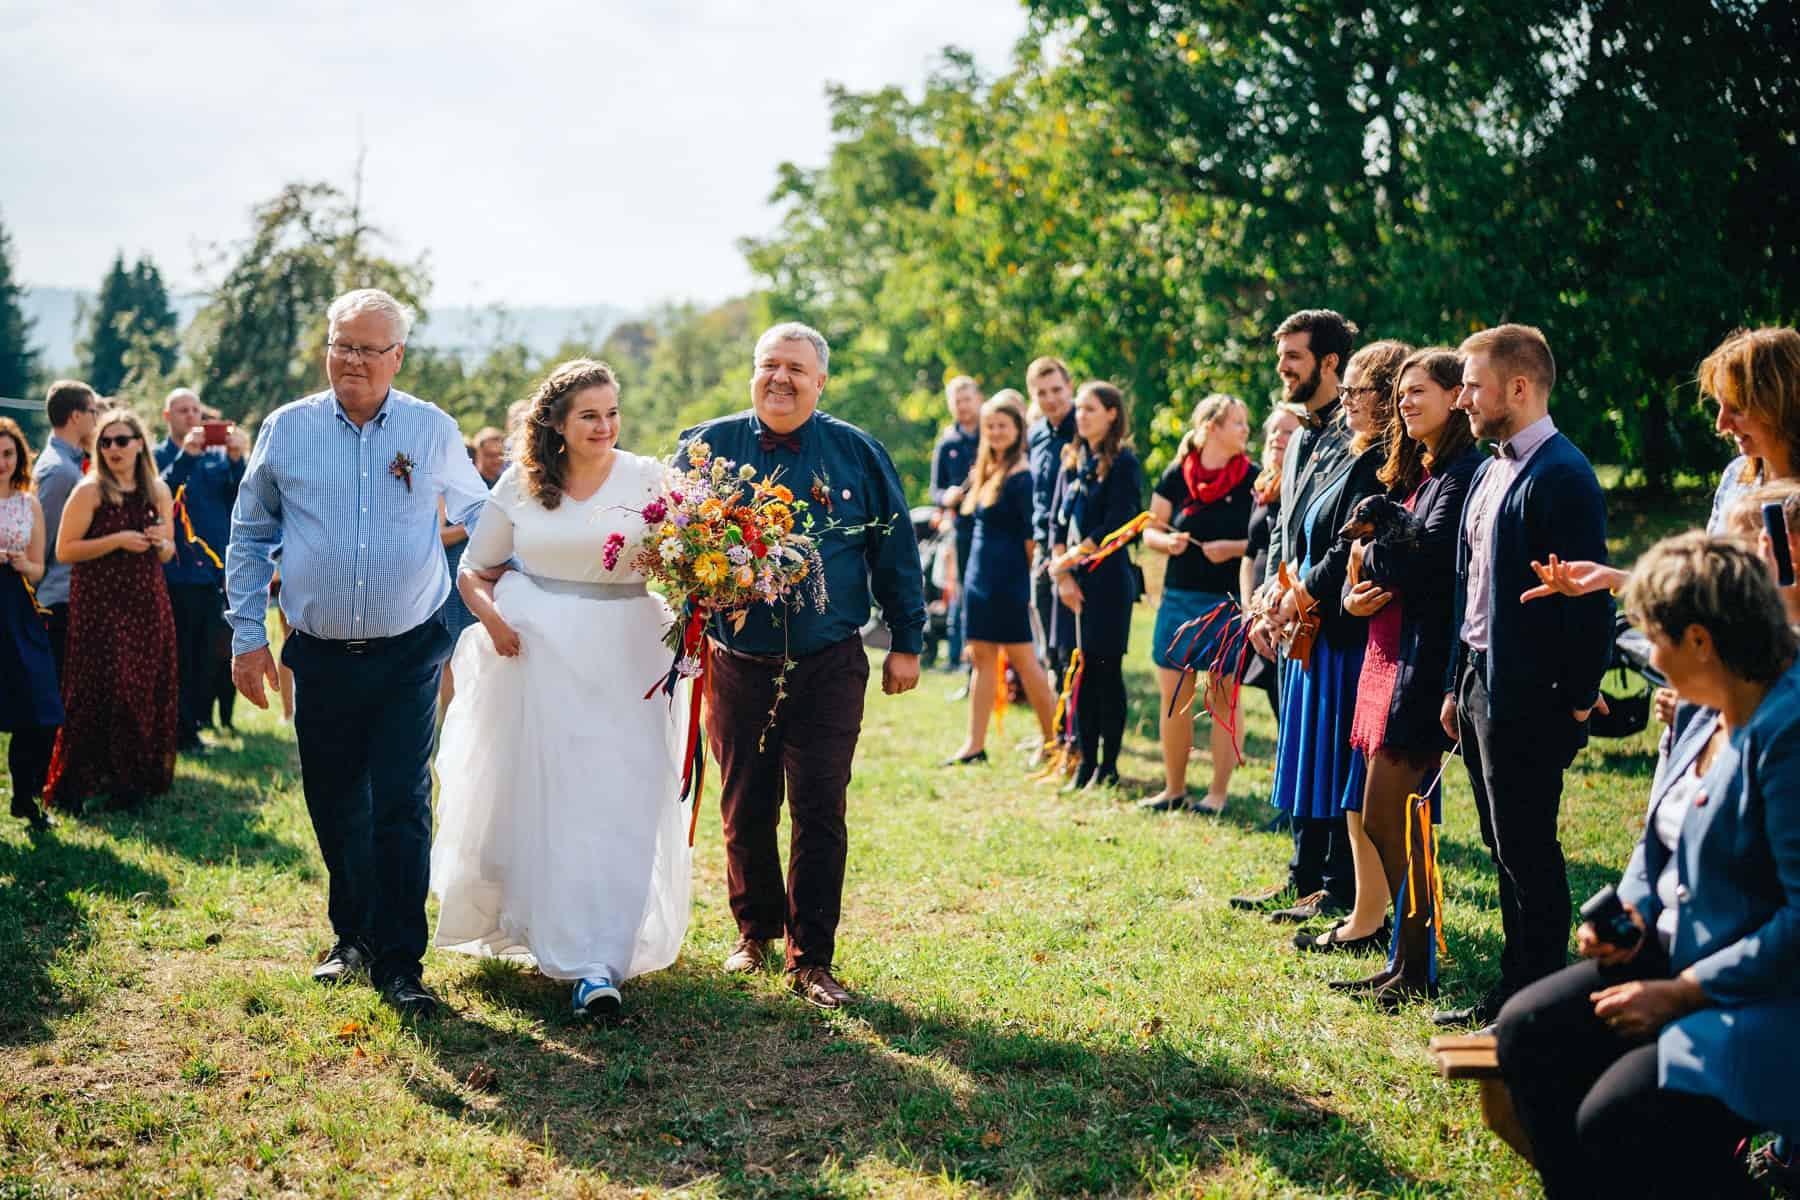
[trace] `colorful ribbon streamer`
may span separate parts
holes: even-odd
[[[690,660],[696,664],[689,701],[688,725],[683,756],[683,772],[678,802],[692,802],[688,845],[692,847],[697,829],[698,809],[704,781],[706,751],[701,735],[705,694],[710,674],[710,643],[705,634],[708,613],[702,606],[690,605],[686,610],[680,650],[666,675],[646,692],[644,698],[648,701],[660,690],[672,700],[682,674],[682,663]]]
[[[1151,523],[1152,515],[1146,511],[1139,514],[1106,536],[1092,552],[1083,558],[1082,565],[1090,573],[1105,559],[1134,540]]]
[[[218,556],[208,544],[195,533],[185,502],[186,483],[177,488],[173,500],[174,512],[181,526],[188,544],[198,545],[216,569],[223,570],[224,565]]]

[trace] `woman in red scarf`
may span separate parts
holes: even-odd
[[[1219,659],[1231,621],[1253,502],[1254,467],[1246,452],[1249,435],[1248,407],[1234,397],[1214,394],[1201,401],[1173,461],[1156,486],[1151,502],[1152,525],[1145,531],[1145,544],[1169,556],[1151,649],[1161,689],[1160,731],[1165,769],[1165,788],[1138,805],[1159,812],[1189,807],[1186,778],[1195,714],[1188,710],[1194,689],[1188,665],[1208,674],[1206,710],[1213,715],[1211,734],[1212,784],[1204,800],[1190,807],[1213,815],[1223,811],[1238,750],[1233,689],[1234,674]],[[1200,622],[1177,636],[1183,625]]]

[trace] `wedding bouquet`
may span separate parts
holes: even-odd
[[[693,678],[687,755],[681,797],[698,797],[705,765],[698,734],[708,660],[706,626],[716,618],[741,631],[754,605],[827,607],[824,572],[806,503],[773,475],[759,477],[753,467],[715,456],[707,442],[697,440],[686,445],[687,468],[670,468],[668,495],[639,509],[648,533],[630,565],[645,578],[662,584],[677,617],[664,638],[674,657],[669,672],[649,689],[646,699],[660,691],[672,697],[680,678]],[[604,548],[605,564],[610,571],[624,550],[625,538],[615,533]]]

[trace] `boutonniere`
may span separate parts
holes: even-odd
[[[412,488],[412,474],[418,464],[404,452],[397,452],[388,469],[390,475],[402,481],[410,494]]]
[[[831,493],[831,487],[828,477],[822,473],[814,474],[810,493],[814,502],[818,504],[828,513],[832,512],[833,504]]]

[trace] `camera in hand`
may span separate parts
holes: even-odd
[[[1608,884],[1581,906],[1580,913],[1583,920],[1592,925],[1599,940],[1622,950],[1630,950],[1637,946],[1644,933],[1626,909],[1614,886]]]
[[[215,446],[223,446],[228,444],[231,422],[223,420],[204,420],[202,424],[203,436],[203,444],[208,447]]]

